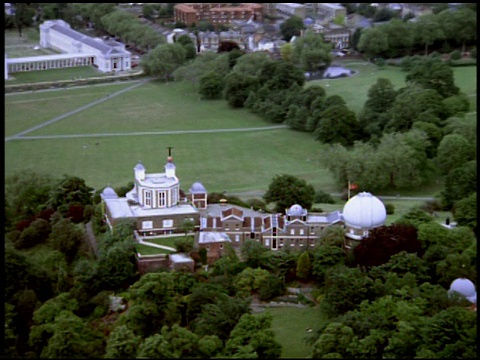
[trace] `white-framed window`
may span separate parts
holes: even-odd
[[[173,227],[173,219],[164,219],[163,222],[163,227],[166,228]]]
[[[143,221],[142,224],[142,229],[152,229],[153,227],[153,222],[151,221]]]
[[[148,206],[152,206],[152,195],[151,191],[146,191],[144,192],[145,198],[145,205]]]
[[[157,194],[158,203],[158,207],[160,207],[161,208],[166,206],[166,196],[165,191],[158,191]]]
[[[304,229],[300,229],[300,235],[304,235]]]
[[[291,235],[295,235],[295,229],[291,229],[290,232]]]
[[[235,236],[235,242],[239,242],[240,240],[240,236],[241,235],[237,234]]]
[[[175,187],[172,191],[172,205],[176,205],[178,201],[178,188]]]
[[[270,240],[268,239],[265,240],[265,245],[268,246],[270,246]]]

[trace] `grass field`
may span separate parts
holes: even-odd
[[[244,109],[230,109],[224,100],[212,101],[200,101],[196,88],[187,83],[165,83],[153,81],[118,96],[112,97],[83,111],[31,132],[25,136],[83,135],[79,137],[41,139],[22,139],[5,142],[5,175],[27,168],[57,176],[68,174],[84,178],[89,185],[98,189],[110,184],[115,187],[127,184],[133,177],[133,168],[140,159],[145,165],[148,172],[163,172],[168,146],[172,146],[178,175],[185,190],[195,181],[201,181],[209,192],[223,192],[265,191],[272,178],[278,174],[291,174],[306,180],[316,188],[329,192],[340,192],[330,173],[318,161],[323,146],[309,134],[286,129],[177,134],[164,135],[160,134],[137,135],[131,133],[265,127],[273,125]],[[9,95],[5,97],[5,136],[11,136],[64,114],[132,85],[130,82],[60,90]],[[389,78],[396,88],[403,87],[405,74],[396,67],[386,66],[383,70],[367,63],[351,62],[344,65],[358,71],[355,77],[315,81],[307,85],[318,83],[325,87],[327,95],[340,94],[351,109],[358,112],[366,99],[366,92],[379,76]],[[476,110],[476,67],[454,67],[457,83],[471,98]],[[400,193],[405,196],[432,196],[441,188],[441,181]],[[397,195],[396,189],[382,195]],[[125,134],[120,136],[102,136],[101,134]]]
[[[311,346],[305,343],[305,338],[309,333],[305,330],[310,328],[314,330],[319,327],[324,320],[318,308],[310,307],[301,308],[291,307],[274,307],[264,310],[271,313],[273,318],[272,325],[272,329],[275,334],[275,338],[282,346],[282,358],[309,358],[311,355]]]

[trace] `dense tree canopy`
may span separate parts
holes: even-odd
[[[315,192],[314,188],[304,180],[291,175],[283,174],[285,175],[276,175],[272,180],[267,191],[263,197],[267,203],[275,202],[275,212],[284,213],[286,209],[297,203],[304,208],[309,209],[313,203]]]

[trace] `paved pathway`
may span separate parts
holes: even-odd
[[[65,118],[78,113],[93,106],[108,100],[140,86],[144,84],[151,79],[147,78],[129,87],[108,95],[102,98],[80,107],[76,109],[61,115],[43,123],[9,137],[5,138],[5,142],[19,138],[26,134],[44,127],[59,121]]]

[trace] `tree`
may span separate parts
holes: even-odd
[[[205,99],[216,99],[221,98],[224,87],[224,82],[223,78],[224,77],[213,71],[204,75],[200,79],[200,85],[199,92],[201,96]]]
[[[258,242],[254,240],[248,239],[242,245],[240,249],[242,258],[248,267],[255,269],[256,268],[261,267],[262,263],[262,254],[268,251],[263,245]]]
[[[471,160],[470,153],[471,155],[469,142],[462,136],[455,134],[449,134],[444,136],[440,143],[438,147],[437,154],[436,163],[442,174],[446,175],[452,170],[461,166],[467,161]]]
[[[420,85],[426,89],[432,89],[436,91],[444,98],[459,94],[459,89],[455,84],[453,71],[447,64],[436,58],[425,58],[412,68],[407,74],[405,79],[407,83],[415,83]]]
[[[316,279],[319,284],[323,284],[325,277],[326,271],[331,267],[338,265],[342,265],[346,263],[346,256],[341,246],[330,244],[325,244],[324,245],[322,241],[322,245],[316,248],[313,253],[312,268],[312,273]],[[343,238],[344,234],[343,233],[341,241],[343,244]]]
[[[476,231],[477,221],[477,193],[475,192],[468,196],[456,202],[454,206],[454,217],[458,224],[459,225],[468,227],[475,231]]]
[[[417,38],[420,43],[425,45],[425,51],[424,55],[427,56],[428,54],[428,47],[432,45],[436,41],[443,39],[445,35],[444,35],[442,27],[439,21],[439,17],[433,14],[429,14],[418,17],[418,21],[413,23],[413,28],[415,32]]]
[[[382,25],[381,28],[387,33],[388,43],[389,47],[386,53],[387,56],[391,58],[402,56],[406,53],[409,54],[411,50],[415,44],[414,32],[411,25],[397,18],[392,20],[386,24]]]
[[[176,246],[177,252],[184,253],[189,253],[193,248],[193,238],[191,237],[186,236],[182,238],[180,238],[175,240],[174,244],[175,248]]]
[[[446,175],[444,189],[441,194],[442,202],[446,208],[451,208],[455,202],[464,198],[476,191],[477,187],[477,164],[476,160],[471,160],[452,170]]]
[[[193,41],[190,37],[190,36],[185,34],[180,36],[176,39],[176,43],[182,45],[186,51],[185,59],[187,60],[194,59],[196,56],[196,50],[195,45]]]
[[[20,38],[22,35],[22,30],[24,26],[31,26],[33,22],[33,18],[35,14],[35,10],[30,5],[30,3],[14,3],[15,7],[14,22],[18,30]]]
[[[5,203],[7,219],[12,225],[16,225],[20,220],[29,220],[34,216],[45,208],[49,198],[50,192],[56,182],[48,175],[35,172],[31,170],[24,170],[13,173],[5,179]]]
[[[244,314],[240,319],[238,323],[232,331],[228,340],[225,346],[225,351],[228,357],[234,357],[248,353],[254,354],[259,358],[267,358],[272,359],[279,358],[281,354],[281,345],[275,339],[275,335],[271,328],[272,317],[269,313],[256,316],[249,314]]]
[[[225,77],[225,85],[224,94],[225,98],[230,106],[235,108],[238,107],[243,107],[245,102],[247,99],[250,92],[254,90],[257,86],[257,80],[255,77],[242,75],[232,72]]]
[[[310,73],[316,73],[319,71],[325,70],[331,64],[332,60],[331,49],[332,45],[324,41],[323,36],[310,31],[306,31],[305,35],[295,40],[293,44],[292,60],[295,64],[300,65],[303,70]]]
[[[172,74],[176,81],[189,81],[193,83],[198,83],[203,76],[211,72],[215,73],[223,78],[227,75],[230,70],[228,59],[228,54],[218,54],[211,52],[207,52],[195,58],[193,61],[186,63],[175,70]]]
[[[173,44],[162,44],[154,48],[146,57],[142,59],[142,66],[144,69],[146,74],[150,75],[163,77],[164,81],[169,81],[174,71],[186,61],[186,49],[180,44],[175,43]]]
[[[458,42],[462,44],[462,53],[465,52],[466,43],[476,39],[476,12],[466,7],[462,7],[453,11],[449,9],[445,10],[438,14],[440,25],[441,23],[447,39],[450,39]]]
[[[296,274],[298,278],[302,280],[306,280],[309,278],[311,271],[312,266],[310,260],[310,255],[307,250],[300,255],[297,264]]]
[[[253,52],[245,54],[237,58],[232,70],[239,74],[251,76],[257,76],[263,67],[268,63],[273,63],[273,61],[266,53],[262,52]]]
[[[285,174],[283,175],[276,175],[271,182],[267,191],[262,198],[268,203],[275,202],[275,212],[284,213],[286,209],[295,204],[298,204],[304,208],[310,209],[314,200],[315,191],[312,185],[307,183],[305,180],[297,178],[294,176]]]
[[[137,351],[137,357],[144,358],[173,358],[173,355],[169,348],[169,344],[162,335],[157,333],[145,339],[143,343],[140,344]]]
[[[284,40],[288,42],[290,41],[293,36],[299,36],[300,34],[300,30],[304,29],[303,19],[299,17],[294,15],[280,24],[280,31]]]
[[[115,327],[109,336],[106,344],[105,355],[106,358],[133,358],[137,352],[137,350],[142,339],[137,335],[125,325]]]
[[[52,225],[52,230],[48,238],[48,242],[54,249],[59,251],[64,254],[68,263],[71,263],[74,259],[84,239],[84,234],[82,230],[76,225],[72,223],[69,219],[61,218]]]
[[[334,106],[336,105],[327,107],[321,114],[319,122],[314,132],[314,138],[323,143],[339,143],[345,146],[353,145],[354,141],[360,138],[361,129],[354,112],[350,110],[345,106]]]
[[[248,298],[232,298],[224,294],[220,294],[214,303],[204,305],[201,312],[192,324],[195,333],[201,336],[208,335],[216,335],[223,341],[228,340],[231,332],[235,327],[242,316],[250,311],[249,308],[251,300]]]
[[[27,249],[33,247],[46,241],[51,231],[51,226],[48,222],[43,219],[39,218],[32,222],[29,227],[23,230],[17,242],[14,243],[14,246],[18,249]]]
[[[312,348],[312,358],[345,358],[358,356],[356,354],[346,350],[352,347],[358,341],[352,329],[349,327],[337,322],[331,322],[325,328],[319,338],[314,344]]]
[[[412,226],[404,225],[400,225],[382,226],[371,230],[368,237],[362,240],[360,244],[355,247],[353,254],[357,265],[368,267],[382,265],[389,261],[392,256],[402,251],[410,253],[416,253],[422,255],[422,247],[420,242],[417,237],[417,230]]]
[[[388,38],[386,32],[385,33],[381,27],[374,27],[362,31],[357,47],[362,52],[369,58],[378,56],[382,56],[388,49]]]
[[[69,205],[82,205],[84,206],[92,203],[92,194],[93,188],[87,186],[84,179],[73,176],[64,175],[62,179],[58,183],[52,190],[51,189],[49,203],[54,209],[59,209],[61,213],[66,214]]]

